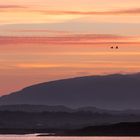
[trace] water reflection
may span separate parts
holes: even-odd
[[[37,134],[33,135],[32,134],[30,135],[0,135],[0,140],[140,140],[140,137],[39,137],[35,135]]]

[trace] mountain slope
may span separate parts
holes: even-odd
[[[62,105],[70,107],[92,106],[97,106],[101,108],[116,109],[124,109],[128,108],[132,109],[133,108],[138,109],[140,108],[140,104],[139,100],[140,96],[140,74],[135,74],[125,75],[113,74],[115,75],[97,76],[92,76],[76,78],[68,79],[61,80],[43,83],[25,88],[23,90],[4,96],[3,95],[0,99],[0,105],[28,104],[35,105]]]

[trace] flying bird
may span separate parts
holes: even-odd
[[[110,49],[119,49],[119,47],[117,46],[115,47],[111,46]]]

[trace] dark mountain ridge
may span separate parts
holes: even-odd
[[[140,104],[139,100],[140,96],[140,73],[136,74],[119,74],[100,76],[92,76],[82,77],[67,79],[60,80],[43,83],[31,86],[23,89],[23,90],[4,96],[3,95],[0,99],[0,105],[22,105],[26,104],[31,105],[45,105],[54,106],[61,105],[74,108],[85,106],[96,106],[100,108],[117,109],[140,109]]]
[[[109,115],[129,115],[127,116],[132,115],[140,115],[140,110],[112,110],[102,109],[95,107],[88,107],[72,108],[59,105],[57,106],[40,105],[26,105],[20,104],[22,105],[18,104],[20,105],[0,105],[0,111],[16,112],[35,113],[49,112],[53,112],[70,113],[83,112],[87,113],[91,112],[89,113],[98,113],[104,115],[108,114]]]

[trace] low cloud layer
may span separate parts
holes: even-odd
[[[120,15],[129,14],[127,15],[134,14],[140,14],[140,8],[135,8],[137,9],[133,8],[135,9],[125,9],[115,10],[101,11],[54,11],[56,10],[52,11],[39,11],[42,13],[50,15]]]
[[[9,9],[19,9],[19,8],[23,10],[24,12],[28,12],[39,13],[46,15],[127,15],[125,14],[130,15],[140,14],[140,8],[131,8],[125,9],[109,10],[95,10],[91,11],[91,10],[89,11],[85,10],[87,11],[83,10],[57,10],[53,9],[51,10],[47,10],[41,9],[43,10],[35,9],[34,7],[30,6],[28,7],[20,5],[0,5],[0,10]]]
[[[0,9],[11,9],[22,8],[26,8],[26,7],[19,5],[0,5]]]
[[[57,37],[58,36],[52,37],[54,36],[46,37],[47,36],[41,37],[28,37],[8,36],[1,36],[0,39],[0,43],[3,44],[12,44],[17,43],[24,44],[29,43],[34,44],[38,43],[49,44],[98,44],[111,43],[115,41],[115,42],[122,43],[140,43],[137,38],[129,36],[114,35],[108,34],[71,34],[62,36],[61,35]]]

